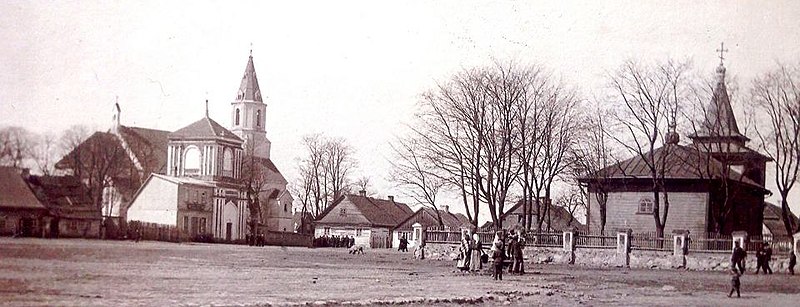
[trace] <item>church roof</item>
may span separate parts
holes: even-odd
[[[222,126],[210,118],[209,117],[205,117],[189,125],[169,134],[169,139],[215,139],[219,138],[238,142],[242,142],[242,140],[232,132]]]
[[[701,179],[706,180],[720,177],[724,175],[724,164],[707,153],[699,150],[692,146],[675,144],[655,149],[652,153],[655,161],[667,160],[663,164],[668,167],[663,170],[665,179]],[[646,160],[640,154],[605,168],[598,171],[596,176],[603,178],[616,179],[646,179],[651,177],[650,169]],[[731,168],[727,173],[728,179],[763,189],[765,188]],[[581,178],[582,182],[588,178]],[[649,156],[649,152],[644,155]]]
[[[739,131],[737,122],[734,114],[732,108],[725,84],[725,67],[721,64],[717,68],[717,81],[713,91],[712,98],[704,113],[704,118],[696,134],[689,137],[693,138],[734,139],[744,141],[749,139]]]
[[[145,173],[156,172],[161,173],[165,172],[167,154],[166,150],[168,145],[168,138],[169,132],[167,131],[137,127],[120,126],[118,130],[119,135],[124,139],[127,145],[141,165]]]
[[[36,197],[24,180],[19,170],[11,167],[0,167],[0,192],[0,208],[33,209],[46,210],[46,208]]]
[[[288,183],[288,182],[275,165],[269,158],[266,158],[254,156],[253,159],[255,159],[257,163],[264,167],[267,171],[267,181],[271,182],[275,182],[283,184]]]
[[[237,96],[237,101],[247,100],[248,101],[254,101],[263,102],[253,62],[252,53],[249,57]]]

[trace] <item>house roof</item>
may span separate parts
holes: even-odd
[[[21,175],[20,170],[10,167],[0,167],[0,195],[0,208],[31,209],[46,210],[47,208],[38,200]]]
[[[168,140],[169,131],[167,131],[137,127],[120,126],[118,132],[141,165],[145,173],[149,173],[153,172],[162,173],[166,171],[166,167]]]
[[[765,201],[764,204],[765,204],[763,214],[763,223],[766,228],[774,235],[782,235],[780,236],[793,235],[791,234],[787,234],[782,217],[782,208],[779,206]],[[790,213],[790,218],[794,221],[792,225],[798,225],[800,221],[794,213]]]
[[[250,101],[255,101],[262,102],[262,98],[253,62],[253,58],[251,54],[246,65],[245,71],[240,85],[240,88],[237,94],[237,101],[241,101],[245,100]]]
[[[397,225],[396,230],[411,230],[414,223],[419,223],[425,227],[429,227],[431,226],[438,227],[437,213],[435,209],[428,207],[421,207],[412,215]],[[451,229],[457,229],[461,227],[471,225],[471,224],[468,218],[462,214],[458,213],[454,213],[447,211],[439,210],[443,225]]]
[[[580,231],[585,231],[586,227],[566,210],[566,208],[553,205],[549,205],[550,213],[550,228],[557,231],[562,231],[574,226]],[[505,228],[510,228],[516,226],[519,221],[511,216],[523,215],[523,201],[521,200],[515,203],[515,205],[510,208],[504,213],[501,216]],[[480,228],[493,228],[493,223],[491,222],[487,222]],[[532,212],[533,216],[537,216],[535,212]]]
[[[317,220],[321,220],[331,212],[337,206],[342,203],[345,199],[349,200],[372,225],[379,226],[395,227],[414,213],[408,205],[390,200],[379,199],[375,198],[352,194],[347,194],[342,196],[332,204],[321,214]]]
[[[168,139],[222,139],[241,143],[242,139],[237,136],[232,132],[222,126],[215,121],[208,117],[204,117],[199,120],[174,132],[168,134]]]
[[[63,218],[94,219],[101,219],[100,211],[95,208],[87,190],[77,177],[71,176],[30,176],[27,180],[28,184],[41,203],[46,206],[53,215]]]
[[[724,164],[709,154],[701,151],[690,145],[673,144],[658,148],[653,151],[654,160],[659,161],[664,160],[667,167],[664,171],[664,179],[701,179],[706,180],[719,177],[724,175]],[[613,179],[623,179],[650,178],[651,174],[648,164],[642,156],[638,155],[600,170],[595,174],[599,177]],[[764,187],[730,168],[727,174],[729,180],[738,181],[757,188],[764,189]],[[587,181],[589,177],[585,177],[578,180]]]

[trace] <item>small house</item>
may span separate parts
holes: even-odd
[[[48,210],[36,197],[24,180],[25,171],[10,167],[0,167],[0,235],[10,235],[32,237],[41,237],[45,235],[44,230],[47,222]]]
[[[321,214],[315,222],[314,238],[330,236],[353,237],[356,245],[361,245],[376,248],[387,248],[391,246],[391,230],[414,213],[409,206],[403,203],[395,202],[391,195],[386,199],[380,199],[366,196],[365,190],[357,194],[346,194],[337,199]]]
[[[423,207],[417,210],[415,213],[399,224],[392,230],[392,248],[398,248],[401,237],[408,239],[408,249],[416,247],[423,235],[424,230],[428,228],[442,228],[446,229],[459,230],[466,227],[471,228],[472,226],[468,218],[462,214],[450,212],[448,206],[443,206],[442,210],[438,210],[428,207]],[[421,230],[420,232],[414,232],[414,228],[417,223]],[[439,216],[441,219],[441,226],[439,223]]]

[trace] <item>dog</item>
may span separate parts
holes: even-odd
[[[349,253],[352,254],[364,254],[364,246],[362,245],[354,245],[350,247]]]

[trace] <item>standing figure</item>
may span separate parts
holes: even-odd
[[[495,280],[502,280],[503,262],[505,258],[505,249],[503,239],[503,235],[502,231],[498,231],[495,236],[492,246],[491,252],[493,261],[493,267],[494,269],[493,276]]]
[[[471,252],[471,240],[470,235],[468,230],[463,230],[461,242],[459,249],[459,259],[457,263],[457,266],[462,272],[470,270]]]
[[[513,253],[513,262],[512,264],[514,273],[525,274],[524,267],[524,258],[523,251],[525,247],[526,241],[524,237],[524,233],[518,230],[516,244],[515,242]]]
[[[772,254],[772,250],[770,244],[764,241],[763,246],[763,257],[764,257],[763,261],[764,261],[763,265],[764,273],[767,274],[772,274],[773,272],[770,266],[770,263]]]
[[[741,274],[735,269],[731,269],[730,274],[731,272],[731,287],[732,287],[727,297],[731,297],[734,291],[737,293],[737,297],[740,297],[740,276]]]
[[[755,272],[756,274],[760,274],[758,273],[763,270],[764,274],[767,274],[767,271],[765,267],[765,253],[764,246],[763,244],[758,247],[758,249],[756,252],[756,264],[757,266]]]
[[[482,242],[481,242],[479,234],[475,232],[472,237],[471,256],[471,262],[470,260],[471,267],[471,271],[476,272],[482,269],[482,263],[481,259],[484,253],[482,246]]]
[[[507,251],[507,257],[511,260],[508,268],[508,272],[511,273],[513,272],[513,265],[516,261],[515,253],[517,242],[517,237],[515,233],[513,232],[512,231],[508,238],[507,243],[506,249]]]
[[[794,268],[796,264],[796,256],[795,254],[796,252],[793,248],[790,252],[789,257],[788,269],[791,275],[794,275]]]
[[[732,252],[731,259],[731,268],[736,270],[738,266],[738,271],[740,274],[744,274],[745,270],[744,264],[746,256],[746,252],[741,248],[740,243],[736,240],[735,246]]]

